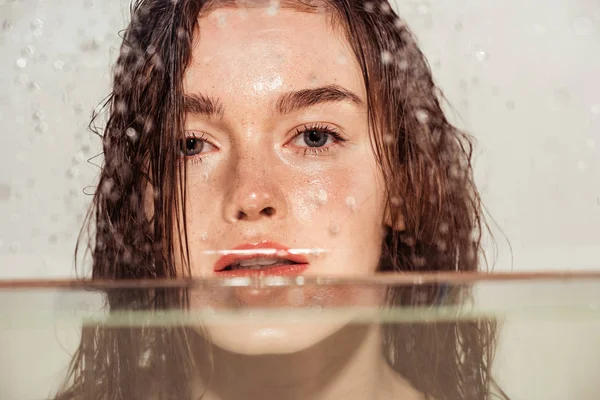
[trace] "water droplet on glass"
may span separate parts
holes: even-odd
[[[429,118],[429,113],[425,110],[417,110],[415,114],[415,115],[417,119],[421,124],[425,124],[428,122]]]
[[[55,234],[51,234],[48,238],[48,242],[51,244],[56,244],[58,241],[58,236]]]
[[[393,59],[393,57],[392,53],[386,50],[381,53],[381,60],[383,64],[387,64],[386,65],[391,63]]]
[[[279,4],[278,6],[277,2],[272,2],[272,4],[268,7],[267,12],[267,13],[269,16],[273,16],[277,15],[279,8]]]
[[[405,28],[406,25],[404,21],[400,18],[396,18],[396,20],[394,22],[394,26],[398,29],[400,30]]]
[[[595,104],[591,106],[591,113],[596,115],[600,114],[600,104]]]
[[[16,83],[22,85],[26,84],[28,82],[29,78],[27,74],[25,73],[19,73],[16,79]]]
[[[462,31],[464,27],[462,21],[457,21],[454,25],[454,30],[458,32]]]
[[[10,200],[11,194],[11,186],[7,184],[3,183],[1,184],[0,185],[0,201],[2,201],[2,202]]]
[[[584,160],[579,160],[577,166],[580,171],[583,171],[587,169],[587,166]]]
[[[75,163],[79,163],[83,162],[85,158],[83,152],[80,151],[76,153],[74,157],[74,161]]]
[[[419,4],[417,8],[417,12],[422,15],[426,15],[429,14],[429,8],[427,4],[422,4],[424,3],[420,4]]]
[[[74,178],[78,176],[79,174],[79,169],[76,167],[71,167],[67,172],[67,176],[70,178]]]
[[[380,5],[380,9],[383,13],[388,14],[391,12],[391,8],[388,2],[382,2]]]
[[[375,9],[375,5],[371,2],[369,1],[364,3],[364,7],[367,12],[373,12]]]
[[[187,34],[184,28],[182,27],[178,27],[176,33],[179,40],[183,40],[186,38]]]
[[[505,105],[508,110],[514,110],[515,106],[515,105],[514,101],[510,100],[506,102]]]
[[[590,138],[590,139],[587,140],[587,143],[588,147],[593,148],[591,149],[595,148],[596,145],[595,140]]]
[[[569,103],[571,99],[570,91],[566,88],[559,88],[554,91],[554,99],[556,103],[560,106],[563,106]]]
[[[327,203],[328,199],[328,195],[326,191],[322,189],[319,189],[318,193],[317,191],[317,199],[319,203],[323,205]]]
[[[340,231],[340,225],[337,223],[332,223],[331,225],[330,223],[329,231],[334,235],[339,233]]]
[[[476,51],[475,55],[478,61],[482,62],[487,60],[489,59],[489,55],[486,51],[482,50],[477,50],[479,51]]]
[[[45,122],[40,122],[36,127],[36,132],[40,133],[44,133],[48,131],[48,124]]]
[[[352,196],[348,196],[345,201],[347,206],[353,211],[357,210],[356,209],[356,199]]]
[[[12,29],[12,24],[10,20],[4,20],[2,24],[2,30],[7,31],[13,30]]]
[[[33,56],[35,52],[35,48],[31,45],[27,45],[21,52],[22,56],[25,57],[29,56]]]
[[[64,62],[60,60],[56,60],[53,65],[56,70],[63,70],[64,68]]]
[[[41,89],[39,85],[35,82],[30,82],[28,86],[28,89],[33,92],[39,92]]]
[[[586,17],[581,17],[574,20],[573,25],[573,29],[574,33],[578,35],[585,36],[592,34],[594,30],[594,25],[592,21],[588,18]]]
[[[37,121],[42,121],[45,119],[45,115],[43,111],[39,110],[33,113],[33,119]]]
[[[101,188],[101,192],[106,196],[110,195],[111,192],[114,185],[114,182],[110,179],[106,179],[102,184]]]
[[[394,142],[394,135],[390,134],[391,133],[387,133],[383,135],[383,140],[386,145],[392,145]]]
[[[20,249],[21,246],[19,242],[13,242],[9,244],[9,251],[12,253],[17,253]]]
[[[289,251],[283,250],[277,250],[276,253],[277,257],[281,257],[282,258],[287,257],[289,253],[287,252]]]
[[[289,305],[293,307],[298,307],[304,304],[305,299],[304,292],[301,288],[293,288],[288,291],[287,297]]]
[[[537,35],[541,35],[545,33],[546,29],[545,29],[544,25],[540,24],[534,24],[534,31]]]
[[[134,142],[138,139],[138,134],[136,130],[133,128],[131,127],[127,129],[125,133],[130,140]]]
[[[25,58],[18,58],[16,61],[16,66],[21,69],[26,68],[27,64],[27,59]]]
[[[403,200],[399,197],[398,196],[394,196],[390,199],[390,203],[395,207],[399,207],[403,204]]]

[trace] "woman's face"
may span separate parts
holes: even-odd
[[[384,194],[383,178],[370,143],[365,89],[360,68],[344,35],[331,26],[330,14],[281,10],[266,8],[223,8],[199,17],[199,31],[194,39],[193,58],[184,77],[187,141],[181,148],[187,163],[187,227],[191,270],[195,277],[262,275],[360,275],[374,272],[378,267],[383,236]],[[209,334],[218,345],[233,351],[251,353],[296,351],[314,344],[341,326],[308,327],[304,333],[297,328],[255,326],[240,336],[240,329],[208,327]],[[272,306],[355,305],[360,295],[347,291],[307,290],[295,295],[279,290],[251,290],[196,296],[191,303],[218,306]],[[256,259],[263,247],[277,251]],[[239,265],[239,254],[255,257]]]

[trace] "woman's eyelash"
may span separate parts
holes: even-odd
[[[343,138],[341,134],[333,127],[323,124],[315,124],[313,125],[305,125],[301,128],[297,128],[295,138],[305,134],[306,133],[312,131],[317,131],[322,132],[330,136],[334,139],[333,145],[326,146],[320,147],[307,147],[302,149],[303,155],[321,155],[330,152],[332,148],[343,144],[347,139]]]

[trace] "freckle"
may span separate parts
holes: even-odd
[[[335,235],[339,233],[340,231],[340,225],[336,223],[332,223],[329,228],[330,232]]]

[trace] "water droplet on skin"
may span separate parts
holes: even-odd
[[[386,50],[381,53],[381,59],[382,63],[386,65],[391,63],[393,59],[393,57],[392,53]]]
[[[343,65],[345,65],[347,63],[347,59],[345,55],[341,54],[337,57],[337,63]]]
[[[428,122],[429,118],[429,113],[425,110],[417,110],[415,114],[415,115],[417,119],[421,124],[425,124]]]
[[[17,67],[22,69],[26,68],[27,64],[27,59],[23,58],[20,58],[16,60],[16,65]]]
[[[217,26],[221,28],[225,27],[226,25],[226,19],[225,15],[221,14],[217,17]]]
[[[330,233],[331,233],[335,235],[339,233],[340,231],[340,225],[336,223],[332,223],[329,228]]]
[[[207,232],[203,232],[201,235],[201,240],[203,241],[207,241],[208,239],[208,234]]]
[[[209,174],[205,172],[202,175],[203,182],[204,180],[205,182],[208,181],[209,177]]]
[[[356,199],[352,196],[348,196],[345,201],[347,206],[353,211],[355,211],[357,207],[356,206]]]
[[[317,191],[317,199],[320,204],[324,205],[327,203],[328,199],[328,195],[326,191],[322,189],[319,189],[318,193]]]

